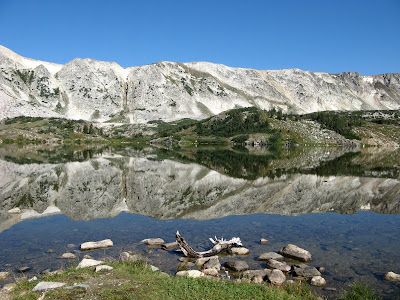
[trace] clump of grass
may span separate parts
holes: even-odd
[[[379,300],[382,299],[378,296],[376,294],[369,286],[364,284],[360,282],[355,282],[351,284],[350,289],[343,292],[340,297],[341,300]]]

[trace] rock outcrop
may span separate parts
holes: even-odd
[[[0,119],[22,115],[49,117],[62,117],[103,122],[108,121],[119,123],[140,123],[159,119],[170,121],[185,118],[202,119],[233,108],[254,106],[267,110],[273,107],[291,112],[300,113],[327,110],[394,109],[400,108],[400,73],[365,76],[352,72],[338,74],[318,73],[296,69],[280,70],[257,70],[241,68],[233,68],[218,64],[203,62],[182,63],[170,62],[160,62],[139,67],[123,68],[116,63],[77,58],[64,65],[56,64],[25,58],[0,45]]]

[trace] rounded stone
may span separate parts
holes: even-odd
[[[323,277],[319,276],[316,276],[311,279],[311,285],[319,287],[322,287],[326,285],[326,281]]]
[[[389,281],[400,281],[400,274],[396,274],[396,273],[389,271],[391,272],[386,273],[385,275],[385,279]]]

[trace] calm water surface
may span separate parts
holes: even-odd
[[[42,152],[34,157],[35,162],[25,161],[27,155],[3,154],[0,166],[3,177],[0,182],[0,270],[14,270],[23,266],[31,266],[28,278],[46,269],[54,270],[72,263],[58,258],[63,253],[77,250],[77,262],[85,253],[78,252],[81,242],[109,238],[113,240],[114,248],[89,252],[94,259],[106,257],[117,258],[121,251],[130,250],[146,256],[155,265],[173,275],[179,267],[179,254],[157,248],[149,248],[139,242],[144,238],[161,237],[167,242],[174,242],[177,229],[196,250],[206,250],[210,245],[208,238],[214,236],[228,238],[239,236],[250,251],[249,255],[242,258],[254,269],[266,268],[256,258],[264,252],[277,251],[290,242],[310,251],[314,257],[309,265],[326,267],[327,288],[316,291],[326,297],[337,298],[340,291],[354,281],[369,283],[385,299],[396,299],[400,293],[399,282],[386,282],[383,277],[389,270],[400,274],[400,214],[400,185],[397,165],[392,162],[399,158],[398,150],[383,153],[353,152],[349,153],[342,149],[298,149],[294,152],[270,153],[252,153],[248,151],[221,152],[214,149],[188,150],[177,152],[149,149],[128,149],[95,150],[59,156],[44,156]],[[22,213],[14,215],[7,212],[14,207],[21,207]],[[259,241],[263,237],[271,242],[262,246]],[[221,262],[236,258],[221,255]]]

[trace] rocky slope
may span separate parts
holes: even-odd
[[[362,76],[357,73],[343,73],[339,74],[317,73],[295,69],[283,70],[256,70],[240,68],[233,68],[222,65],[204,62],[183,63],[163,62],[143,66],[124,69],[116,63],[77,58],[64,65],[60,65],[22,57],[0,45],[0,119],[22,115],[63,117],[103,122],[107,121],[119,123],[140,123],[152,120],[170,121],[185,118],[201,119],[232,108],[255,106],[267,110],[273,107],[291,112],[302,113],[324,110],[400,109],[400,73],[370,76]]]

